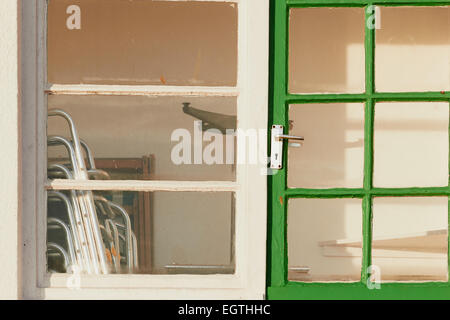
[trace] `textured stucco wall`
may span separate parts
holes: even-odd
[[[1,0],[0,5],[0,299],[16,299],[18,295],[18,215],[19,210],[18,191],[19,172],[18,151],[18,115],[19,103],[18,92],[19,88],[18,83],[18,12],[19,0]]]

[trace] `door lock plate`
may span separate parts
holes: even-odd
[[[271,147],[270,168],[273,169],[281,169],[282,167],[283,141],[282,139],[278,139],[278,136],[283,135],[284,126],[280,125],[273,125],[271,131]]]

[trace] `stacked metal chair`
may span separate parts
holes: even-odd
[[[67,192],[51,191],[47,192],[48,206],[47,235],[47,259],[49,271],[67,273],[78,272],[91,274],[132,273],[138,269],[137,242],[131,226],[130,216],[123,207],[99,195],[95,195],[92,191],[71,190]],[[67,112],[57,109],[53,109],[48,112],[48,117],[62,117],[68,124],[70,138],[59,136],[49,136],[47,142],[49,147],[62,146],[66,149],[69,159],[68,164],[48,164],[48,179],[72,179],[82,181],[92,179],[109,179],[108,173],[102,170],[96,169],[93,155],[88,145],[80,139],[74,123],[71,117]]]

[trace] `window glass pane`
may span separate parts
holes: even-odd
[[[288,210],[288,229],[287,233],[288,241],[288,279],[292,281],[359,281],[361,272],[362,210],[362,199],[289,199]]]
[[[51,95],[48,97],[49,115],[53,109],[63,110],[70,115],[80,138],[85,141],[91,151],[97,169],[106,170],[112,179],[134,180],[138,179],[153,180],[225,180],[230,181],[235,179],[235,167],[234,162],[235,139],[233,133],[225,134],[227,129],[233,130],[236,125],[236,97],[156,97],[134,96],[111,96]],[[49,140],[53,135],[70,139],[71,135],[67,121],[62,116],[49,116],[48,125]],[[56,163],[70,163],[67,150],[60,142],[51,141],[48,148],[49,165]],[[200,126],[199,119],[204,120]],[[89,168],[89,163],[85,166]]]
[[[49,271],[62,273],[73,270],[65,266],[74,264],[87,273],[89,263],[93,263],[90,253],[96,242],[89,240],[89,232],[79,230],[94,230],[95,227],[82,229],[77,227],[76,221],[80,221],[83,228],[87,225],[83,219],[84,215],[97,217],[97,227],[100,231],[102,244],[105,254],[106,265],[110,273],[184,274],[234,274],[234,194],[229,192],[219,193],[171,192],[124,192],[48,191],[48,218],[47,233],[48,249],[47,254]],[[94,211],[84,209],[88,203],[93,203]],[[71,224],[70,217],[72,213],[76,224]],[[78,211],[82,214],[81,219],[77,220]],[[84,235],[86,241],[77,241]],[[129,234],[131,246],[127,246]],[[69,201],[69,212],[65,201]],[[130,229],[126,227],[128,218]]]
[[[450,6],[445,7],[380,7],[381,28],[376,31],[376,43],[375,66],[376,88],[378,92],[408,91],[450,91]]]
[[[372,264],[378,268],[382,281],[447,281],[448,213],[448,197],[410,198],[404,198],[375,198],[373,204],[373,229],[372,252]]]
[[[449,102],[407,102],[391,103],[377,103],[375,108],[374,155],[374,185],[378,187],[419,187],[448,186],[449,150]]]
[[[348,92],[352,93],[363,92],[365,87],[364,29],[364,8],[295,8],[290,10],[289,45],[289,91],[293,93],[335,93]]]
[[[232,3],[185,1],[95,0],[76,0],[80,16],[79,30],[76,25],[77,11],[67,11],[75,2],[71,0],[50,0],[48,8],[48,79],[49,83],[70,84],[79,84],[178,85],[207,86],[235,86],[237,77],[237,5]]]
[[[288,133],[305,137],[305,141],[301,146],[292,144],[288,147],[288,187],[316,188],[347,187],[362,187],[364,166],[364,105],[360,103],[336,104],[307,104],[291,105],[289,109],[290,129]]]

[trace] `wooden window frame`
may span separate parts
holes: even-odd
[[[364,180],[362,188],[314,189],[287,188],[287,149],[284,150],[284,165],[280,173],[271,177],[269,184],[269,194],[271,205],[269,209],[269,234],[272,241],[268,244],[269,260],[268,299],[422,299],[448,299],[450,295],[450,279],[446,282],[425,282],[421,283],[383,282],[380,290],[369,290],[367,285],[370,275],[366,271],[371,264],[372,224],[372,197],[390,196],[388,197],[450,196],[450,187],[408,188],[374,188],[373,183],[373,143],[375,103],[400,101],[413,102],[450,102],[450,92],[376,92],[374,79],[375,29],[369,28],[371,16],[365,9],[365,92],[360,94],[293,94],[288,91],[288,70],[289,12],[290,8],[315,7],[355,7],[366,8],[371,5],[388,6],[450,6],[450,1],[430,0],[276,0],[272,9],[274,31],[271,52],[273,70],[271,82],[273,85],[271,101],[272,106],[270,125],[277,124],[289,128],[288,110],[289,104],[326,103],[347,103],[356,102],[365,103],[364,153]],[[363,229],[361,281],[356,283],[322,282],[300,282],[288,281],[287,220],[287,202],[293,198],[362,198]]]
[[[235,3],[238,7],[238,79],[236,87],[121,86],[77,85],[46,85],[46,0],[28,0],[22,2],[22,71],[23,78],[22,119],[22,179],[23,211],[21,224],[22,244],[22,295],[26,298],[69,299],[263,299],[265,291],[265,259],[267,178],[261,174],[264,165],[238,164],[236,181],[212,181],[88,181],[60,180],[46,181],[46,94],[101,94],[166,96],[171,95],[206,96],[237,96],[239,129],[267,129],[268,80],[269,0],[190,0],[195,1],[211,1]],[[141,191],[185,191],[212,192],[231,191],[236,194],[236,232],[235,236],[236,272],[231,275],[143,275],[137,274],[81,275],[81,289],[69,289],[66,285],[72,274],[47,274],[45,268],[45,243],[46,191],[50,189],[116,190]],[[261,152],[267,153],[266,146],[262,146]]]

